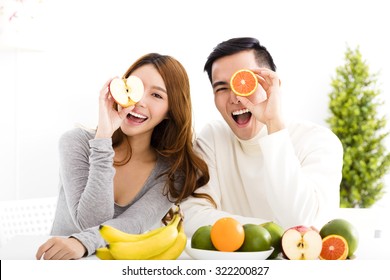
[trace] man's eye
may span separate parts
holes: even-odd
[[[215,93],[221,93],[225,92],[229,90],[229,88],[225,87],[220,87],[222,88],[217,88],[215,91]]]

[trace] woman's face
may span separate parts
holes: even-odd
[[[122,123],[121,128],[124,133],[129,136],[135,136],[143,134],[148,134],[151,136],[154,128],[162,121],[167,118],[168,110],[169,107],[167,91],[163,79],[153,65],[148,64],[140,67],[131,74],[139,77],[142,81],[144,85],[144,94],[141,100],[136,104],[134,109],[130,110],[127,114],[127,116]]]

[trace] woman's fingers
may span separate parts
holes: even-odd
[[[54,244],[55,243],[53,239],[50,239],[47,241],[39,247],[37,252],[36,255],[36,259],[40,260],[42,257]]]
[[[85,247],[81,243],[81,242],[73,238],[69,238],[53,237],[40,246],[36,254],[36,259],[53,260],[62,260],[77,259],[83,256],[85,252]]]
[[[102,88],[100,92],[100,98],[105,99],[109,97],[110,96],[109,93],[109,86],[112,79],[111,77],[110,79],[106,81],[106,82]]]

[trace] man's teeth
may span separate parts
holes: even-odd
[[[146,119],[147,117],[134,112],[130,112],[129,114],[135,117],[143,119]]]
[[[240,115],[246,113],[250,112],[249,111],[249,109],[243,109],[241,110],[235,111],[231,114],[236,115]]]

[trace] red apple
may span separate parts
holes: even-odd
[[[322,249],[322,239],[320,235],[317,231],[312,228],[300,225],[302,226],[297,226],[287,229],[284,233],[281,240],[283,253],[285,257],[291,260],[311,260],[318,259]]]
[[[141,79],[136,76],[130,76],[126,79],[117,77],[111,80],[109,87],[110,92],[116,103],[117,103],[123,107],[128,107],[136,103],[141,100],[144,92],[144,86]]]

